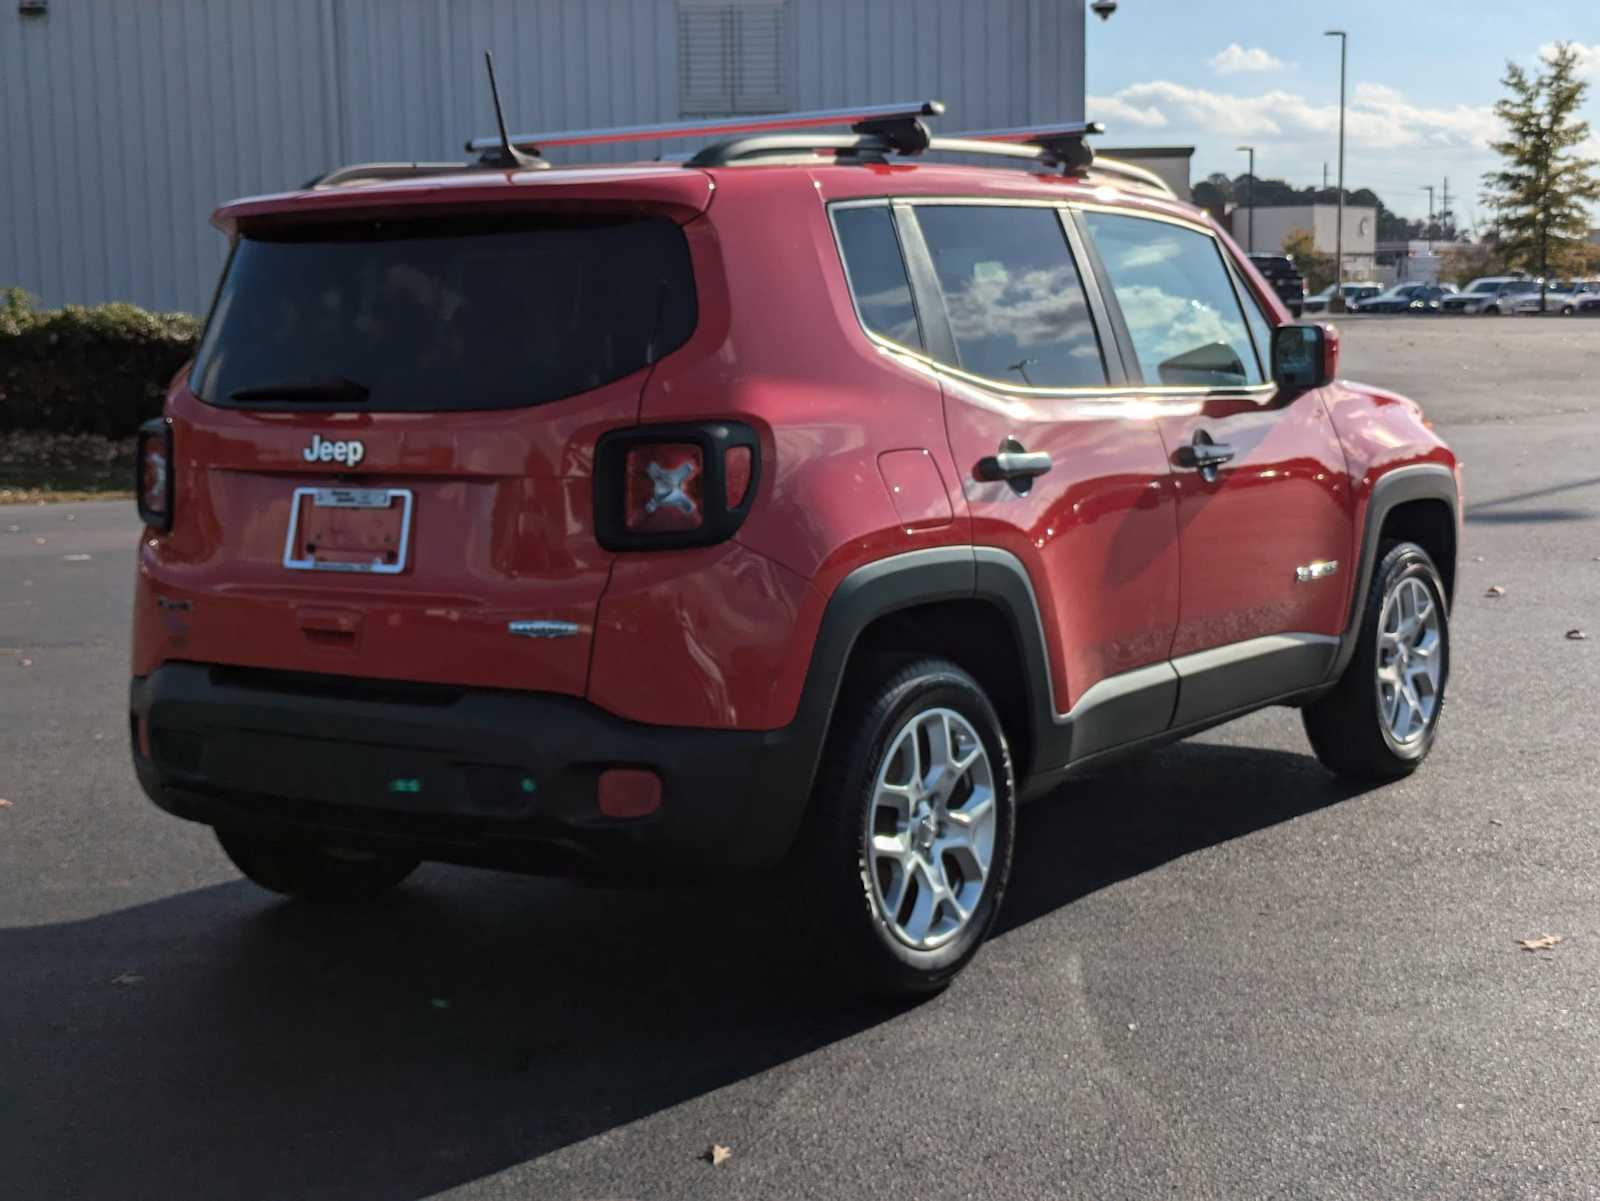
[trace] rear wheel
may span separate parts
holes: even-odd
[[[1433,562],[1420,545],[1402,541],[1382,548],[1366,604],[1356,651],[1332,693],[1303,710],[1304,725],[1318,760],[1337,774],[1357,781],[1393,780],[1413,772],[1431,750],[1442,712],[1449,667],[1449,631],[1443,587]]]
[[[807,886],[825,920],[829,954],[843,953],[853,978],[874,992],[905,997],[928,995],[941,989],[971,960],[995,920],[1010,873],[1016,804],[1009,753],[997,713],[979,685],[955,663],[927,658],[877,674],[840,704],[815,794]]]
[[[318,902],[345,903],[371,899],[399,885],[418,865],[418,860],[374,853],[340,849],[307,840],[274,839],[222,829],[215,831],[224,851],[244,875],[259,886],[292,897]]]

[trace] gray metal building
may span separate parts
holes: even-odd
[[[662,122],[697,116],[810,109],[935,97],[948,104],[945,131],[1083,118],[1084,0],[0,0],[0,201],[0,287],[18,284],[51,304],[127,300],[156,309],[204,310],[224,255],[223,239],[206,222],[212,209],[227,198],[294,187],[334,165],[362,160],[462,158],[465,138],[493,131],[481,51],[492,47],[513,132]],[[674,149],[657,143],[596,148],[591,158],[636,159]]]

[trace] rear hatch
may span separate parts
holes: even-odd
[[[358,204],[347,194],[246,203],[221,215],[238,235],[192,369],[169,398],[176,442],[177,522],[162,551],[155,587],[189,603],[175,657],[236,666],[583,694],[597,608],[612,558],[595,540],[591,476],[596,439],[607,430],[634,424],[654,362],[684,345],[696,327],[696,290],[683,221],[705,207],[705,177],[679,170],[666,198],[616,186],[615,171],[587,197],[579,179],[524,185],[518,175],[464,189],[373,189]]]

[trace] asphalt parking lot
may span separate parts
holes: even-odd
[[[164,817],[142,798],[127,762],[125,696],[134,519],[126,504],[0,509],[0,1028],[0,1196],[19,1198],[618,1198],[623,1197],[1592,1198],[1600,1195],[1600,685],[1600,320],[1356,318],[1345,321],[1344,374],[1413,394],[1466,461],[1468,502],[1448,712],[1434,758],[1408,782],[1362,793],[1339,786],[1309,758],[1296,713],[1274,710],[1072,785],[1022,813],[1014,887],[997,936],[947,994],[915,1008],[840,1008],[811,987],[812,968],[772,932],[771,909],[796,903],[771,880],[713,892],[622,892],[434,866],[375,908],[333,914],[286,905],[238,880],[205,830]],[[1561,934],[1551,950],[1525,952],[1518,939]],[[719,1167],[700,1158],[713,1142],[733,1149]]]

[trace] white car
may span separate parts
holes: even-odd
[[[1520,310],[1512,307],[1524,301],[1532,294],[1535,311],[1542,280],[1535,278],[1504,276],[1474,278],[1462,293],[1446,297],[1441,302],[1441,310],[1448,314],[1479,314],[1496,315]]]
[[[1539,293],[1535,292],[1524,296],[1518,296],[1510,310],[1518,313],[1543,311],[1571,315],[1576,313],[1579,299],[1587,295],[1600,294],[1600,280],[1580,280],[1566,281],[1554,280],[1546,285],[1543,310],[1541,309]]]

